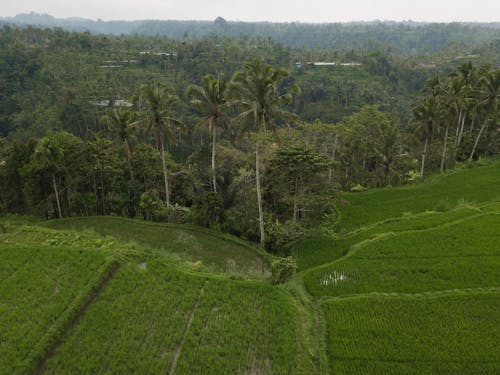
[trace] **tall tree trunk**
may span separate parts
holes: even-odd
[[[297,198],[298,194],[298,177],[296,177],[294,183],[294,199],[293,216],[293,220],[294,224],[297,220],[298,206]]]
[[[428,138],[426,138],[424,143],[424,147],[422,157],[421,164],[420,177],[420,181],[422,181],[424,177],[424,173],[425,163],[427,151],[428,142]]]
[[[257,196],[259,215],[259,219],[260,241],[261,247],[265,247],[265,238],[264,223],[261,192],[260,175],[259,155],[260,149],[259,151],[260,145],[260,128],[257,132],[256,155],[256,184]]]
[[[336,134],[335,137],[332,151],[331,158],[332,163],[335,162],[336,153],[338,142],[338,134]],[[329,168],[329,172],[328,176],[329,184],[331,184],[333,180],[333,166],[330,166]]]
[[[132,156],[130,145],[127,139],[125,137],[124,141],[126,152],[127,160],[129,171],[130,176],[132,183],[134,180],[134,176],[131,162]]]
[[[58,217],[61,218],[62,218],[61,208],[57,186],[56,182],[55,175],[56,174],[52,173],[52,179],[53,187],[56,199],[57,206],[58,212]]]
[[[160,147],[159,152],[160,150],[160,156],[162,164],[162,169],[164,177],[164,182],[165,194],[166,202],[167,206],[170,206],[170,195],[168,179],[168,173],[166,165],[164,147],[164,141],[162,136],[160,139]]]
[[[460,147],[461,142],[462,144],[462,137],[464,133],[465,123],[465,119],[467,118],[467,114],[465,112],[464,115],[462,117],[462,124],[460,124],[460,133],[458,133],[458,138],[457,147],[457,151]]]
[[[215,162],[216,146],[216,133],[215,120],[212,115],[209,119],[209,127],[212,131],[212,154],[211,158],[212,178],[212,184],[214,193],[217,193],[216,182]]]
[[[485,129],[486,128],[489,121],[489,117],[487,116],[483,124],[480,129],[479,133],[475,141],[472,151],[470,155],[469,160],[470,161],[472,160],[476,150],[478,144],[482,134]]]
[[[446,157],[447,147],[448,137],[449,125],[448,123],[446,127],[444,141],[443,150],[440,168],[440,172],[443,173],[444,171],[444,166]]]

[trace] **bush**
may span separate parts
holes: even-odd
[[[280,284],[285,282],[289,280],[297,270],[297,265],[295,260],[290,256],[284,258],[279,258],[272,261],[271,268],[271,276],[273,284]]]
[[[158,222],[166,222],[182,224],[186,223],[189,216],[190,210],[189,208],[175,204],[169,207],[165,205],[162,201],[161,204],[153,211],[152,220]]]
[[[350,191],[353,192],[362,192],[367,191],[367,188],[362,185],[358,183],[358,184],[355,185],[351,187]]]
[[[298,222],[294,222],[291,220],[281,223],[279,221],[271,220],[266,220],[265,226],[266,236],[266,248],[271,252],[275,253],[279,253],[283,248],[287,244],[295,240],[303,235],[304,231],[302,225]]]
[[[224,211],[223,203],[222,199],[220,195],[214,192],[204,192],[198,201],[194,204],[192,212],[193,219],[194,223],[208,228],[215,227],[222,222]]]

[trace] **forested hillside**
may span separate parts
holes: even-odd
[[[159,35],[175,39],[181,39],[187,36],[199,38],[214,35],[225,37],[239,37],[243,36],[271,38],[288,47],[308,48],[344,51],[354,50],[366,53],[376,50],[402,55],[425,55],[432,54],[452,46],[460,49],[465,47],[471,49],[499,38],[500,23],[422,23],[410,21],[399,22],[383,21],[317,24],[294,22],[286,23],[230,21],[220,17],[212,21],[145,20],[141,21],[108,21],[77,18],[56,18],[46,14],[29,13],[2,18],[6,22],[24,25],[35,25],[47,27],[60,27],[73,31],[83,32],[88,31],[95,34],[133,34],[157,36]]]
[[[0,120],[0,211],[55,216],[116,214],[153,220],[194,223],[214,227],[260,242],[274,252],[332,211],[332,198],[341,190],[361,191],[369,188],[418,182],[429,170],[442,172],[460,162],[498,153],[498,70],[491,66],[465,62],[458,56],[434,55],[432,66],[424,63],[430,57],[406,59],[379,51],[370,52],[287,48],[268,38],[211,36],[178,40],[144,36],[108,36],[29,27],[21,28],[6,26],[0,32],[1,115]],[[499,51],[495,49],[475,60],[483,62]]]

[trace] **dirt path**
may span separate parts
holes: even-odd
[[[95,300],[100,293],[105,289],[116,273],[119,267],[119,263],[115,262],[98,284],[87,297],[85,295],[85,302],[81,308],[62,332],[46,352],[46,354],[41,360],[33,373],[38,375],[43,373],[46,363],[55,353],[59,346],[63,343],[63,339],[78,323],[85,314],[89,307]]]
[[[198,307],[200,301],[205,289],[206,281],[200,290],[199,294],[195,303],[191,311],[191,313],[183,334],[181,341],[175,352],[172,364],[168,375],[173,375],[175,371],[177,364],[179,358],[185,341],[191,325],[194,318],[195,313]]]

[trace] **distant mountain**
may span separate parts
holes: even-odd
[[[365,51],[380,50],[390,53],[413,55],[434,53],[451,45],[473,48],[478,45],[500,40],[500,22],[492,23],[425,23],[409,21],[398,22],[388,21],[353,22],[349,23],[324,23],[320,24],[300,23],[242,22],[228,21],[220,17],[213,21],[142,20],[136,21],[107,21],[78,18],[56,18],[50,15],[31,12],[8,18],[0,18],[0,21],[21,25],[32,25],[50,27],[60,27],[68,30],[81,32],[86,31],[97,34],[125,34],[160,35],[175,39],[213,35],[236,37],[246,36],[272,38],[286,46],[297,47],[331,49],[347,51],[353,49]]]
[[[50,27],[60,27],[72,31],[82,32],[86,31],[97,34],[112,34],[116,35],[133,33],[135,29],[146,21],[96,21],[89,19],[75,17],[67,18],[56,18],[50,15],[31,12],[27,13],[19,14],[13,17],[0,17],[0,21],[21,25],[28,25]]]

